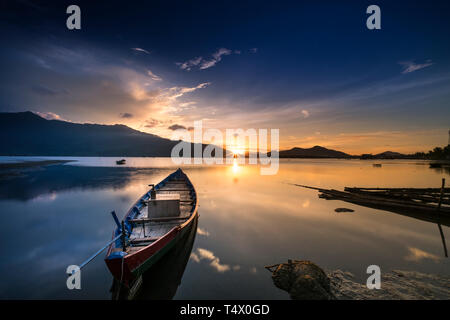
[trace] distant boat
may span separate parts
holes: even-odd
[[[109,246],[105,260],[107,266],[116,280],[127,288],[131,289],[137,283],[141,282],[143,273],[159,260],[187,233],[198,214],[198,200],[195,189],[188,177],[182,170],[178,169],[152,188],[137,201],[125,216],[124,220],[120,224],[114,212],[113,214],[117,225],[112,238],[120,237]]]
[[[376,163],[375,164],[374,162],[373,167],[382,167],[382,164]]]
[[[124,159],[120,159],[122,160],[117,160],[116,163],[118,165],[122,165],[126,163],[126,160]]]

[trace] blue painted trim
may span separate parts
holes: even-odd
[[[115,259],[122,259],[125,255],[126,257],[127,253],[123,251],[118,251],[111,253],[106,259],[110,260]]]

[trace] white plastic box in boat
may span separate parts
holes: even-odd
[[[157,194],[155,199],[151,199],[148,203],[148,217],[151,218],[172,217],[180,215],[180,194],[176,193],[177,194]]]

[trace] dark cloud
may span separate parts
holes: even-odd
[[[147,128],[151,128],[155,127],[161,123],[161,121],[151,118],[153,119],[146,120],[146,125],[143,126]]]
[[[32,91],[37,94],[47,96],[53,96],[61,94],[65,94],[68,92],[65,90],[61,91],[50,89],[50,88],[39,85],[35,85],[31,87],[31,89]]]
[[[133,116],[133,114],[126,112],[124,113],[120,113],[120,115],[118,115],[122,118],[132,118]]]
[[[183,129],[187,130],[187,128],[185,126],[177,124],[174,124],[170,126],[167,128],[174,131],[179,129]]]

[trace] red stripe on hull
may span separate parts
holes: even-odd
[[[122,277],[122,283],[127,286],[134,280],[135,276],[133,272],[148,260],[159,251],[171,242],[177,235],[181,229],[178,225],[170,231],[163,237],[150,245],[134,253],[127,255],[123,258],[123,275],[122,272],[122,259],[106,259],[105,261],[110,271],[116,279],[120,281]]]
[[[198,214],[198,200],[195,189],[187,176],[183,173],[181,169],[178,169],[189,184],[195,196],[195,201],[194,208],[189,219],[180,225],[175,227],[161,238],[150,245],[132,254],[125,255],[123,259],[118,258],[112,259],[105,258],[105,262],[113,276],[119,281],[122,279],[122,283],[128,286],[135,279],[136,275],[146,270],[139,270],[140,267],[148,262],[155,255],[177,237],[180,232],[192,225],[192,222]],[[148,192],[140,198],[126,214],[125,218],[129,216],[133,213],[133,210],[148,193]],[[114,247],[112,243],[108,249],[106,257],[110,256]],[[113,237],[116,235],[113,231]],[[123,261],[123,270],[122,267],[122,259]]]

